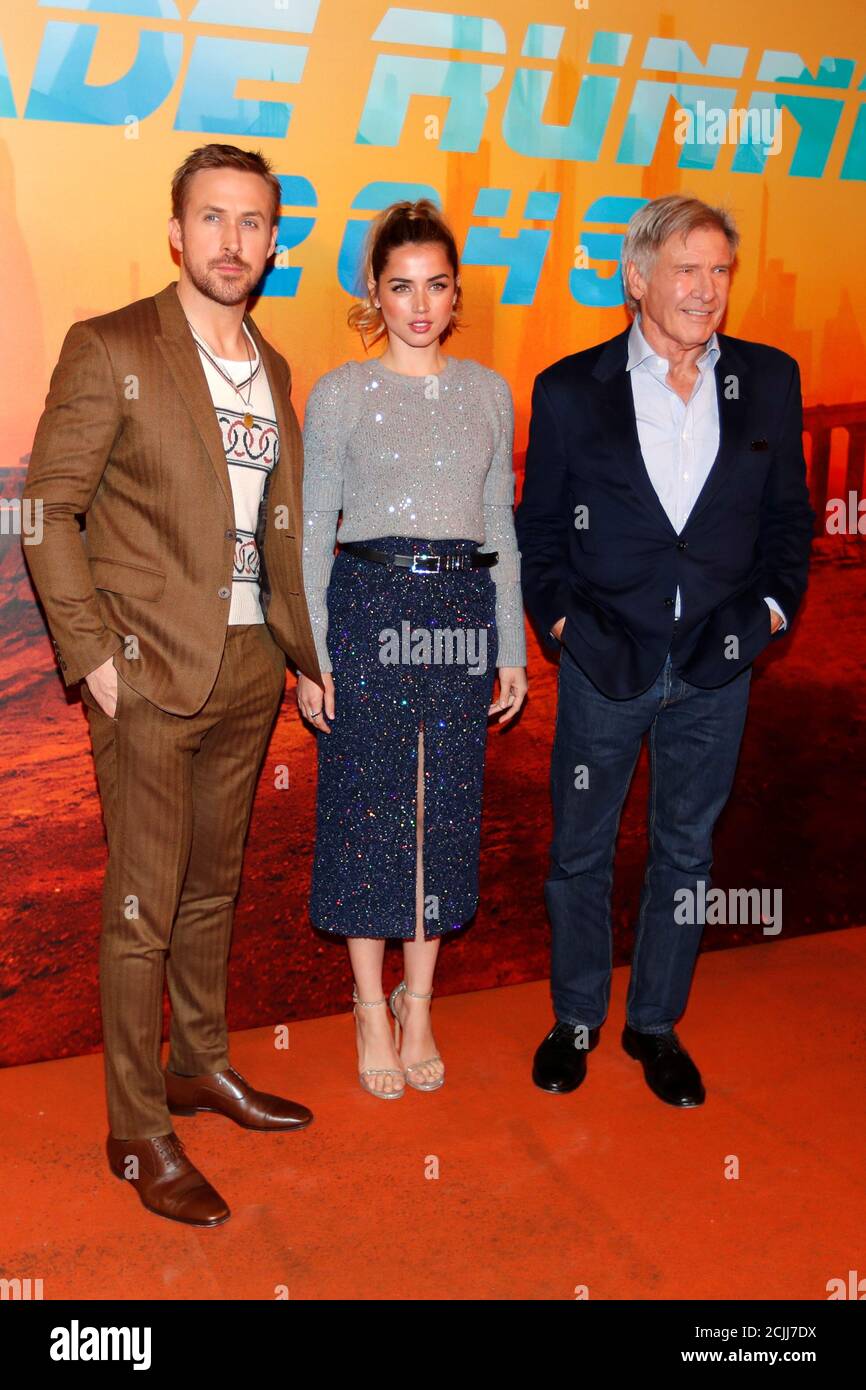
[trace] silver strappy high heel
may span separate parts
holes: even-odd
[[[422,1082],[413,1080],[410,1074],[414,1069],[422,1069],[430,1062],[443,1060],[438,1053],[434,1056],[418,1063],[408,1064],[405,1069],[405,1079],[408,1084],[420,1091],[432,1091],[440,1088],[444,1083],[445,1078],[444,1073],[428,1082]],[[399,1050],[400,1034],[402,1025],[395,1007],[396,998],[400,993],[405,992],[412,997],[422,999],[432,999],[432,993],[422,994],[408,990],[405,979],[391,992],[389,1004],[396,1021],[395,1028],[395,1045]]]
[[[378,1098],[391,1099],[401,1098],[404,1093],[405,1089],[406,1073],[400,1068],[365,1068],[359,1071],[359,1082],[364,1090]],[[371,1086],[364,1080],[365,1076],[381,1075],[401,1076],[405,1083],[400,1089],[391,1091],[379,1090]],[[357,1006],[368,1008],[387,1003],[384,996],[378,1000],[367,1002],[359,1000],[356,985],[353,992],[354,1013],[357,1021]]]

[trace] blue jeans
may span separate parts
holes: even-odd
[[[554,832],[545,898],[552,926],[552,997],[558,1021],[593,1028],[603,1025],[608,1011],[612,963],[611,894],[614,852],[622,808],[645,734],[649,732],[650,780],[649,813],[649,851],[633,951],[626,1014],[628,1024],[641,1033],[667,1033],[684,1011],[703,928],[675,922],[676,892],[705,880],[709,890],[713,829],[732,787],[748,703],[751,666],[721,688],[694,688],[674,674],[669,655],[653,686],[637,697],[618,701],[601,694],[563,647],[560,661],[556,727],[551,766]]]

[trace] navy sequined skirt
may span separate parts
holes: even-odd
[[[496,672],[495,586],[490,567],[427,575],[373,563],[340,550],[335,559],[327,592],[328,644],[335,685],[336,714],[329,733],[318,732],[318,818],[309,914],[318,928],[345,936],[412,939],[416,933],[416,793],[419,728],[424,727],[424,822],[423,851],[424,931],[428,939],[464,925],[476,909],[483,782],[488,714]],[[383,536],[364,542],[394,553],[469,553],[479,545],[473,540]]]

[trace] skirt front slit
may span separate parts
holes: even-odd
[[[317,830],[310,904],[311,919],[319,929],[346,936],[410,939],[416,936],[416,797],[419,731],[423,722],[423,848],[424,932],[427,939],[462,926],[477,909],[481,812],[488,717],[496,671],[495,585],[488,568],[425,575],[373,563],[341,550],[335,558],[327,594],[329,651],[335,686],[336,713],[329,733],[318,732]],[[469,540],[435,540],[390,536],[371,538],[364,543],[399,553],[469,553],[479,543]]]

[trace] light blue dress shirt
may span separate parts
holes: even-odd
[[[665,512],[677,533],[681,531],[713,465],[719,446],[719,415],[714,368],[720,353],[717,335],[713,333],[703,353],[697,360],[698,375],[687,403],[666,381],[670,362],[656,354],[642,334],[639,313],[633,321],[628,338],[627,370],[630,376],[639,442],[646,469]],[[783,618],[783,628],[787,626],[784,613],[773,598],[765,596],[765,602]],[[675,617],[680,617],[682,602],[678,585],[675,603]]]

